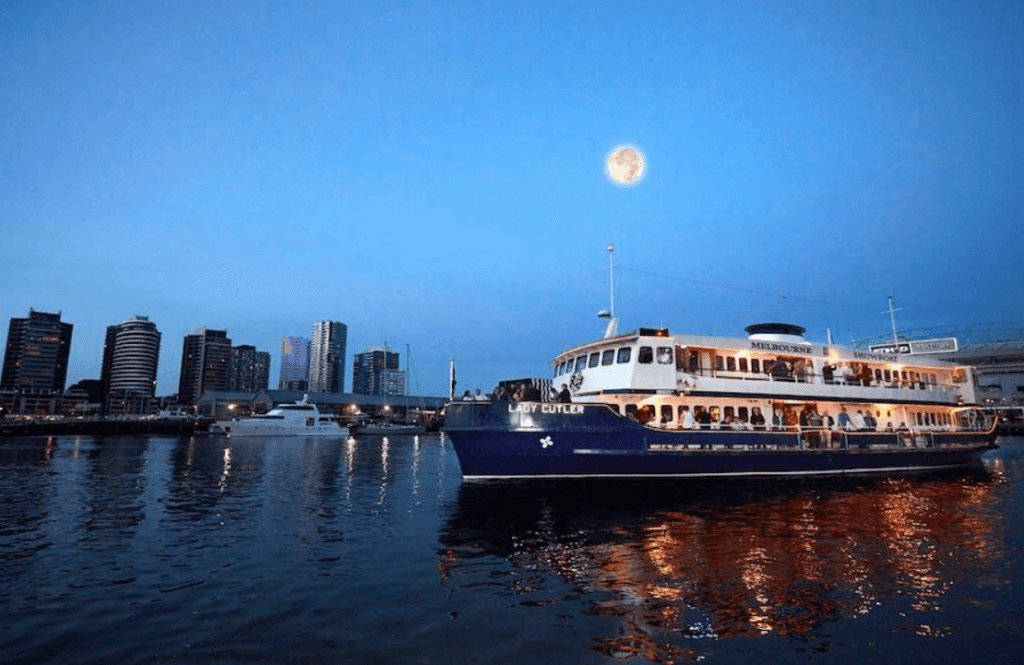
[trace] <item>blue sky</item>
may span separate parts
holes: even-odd
[[[741,336],[749,323],[773,319],[799,323],[819,342],[830,328],[839,342],[887,332],[886,297],[895,295],[900,328],[1024,319],[1023,242],[1024,5],[1019,3],[865,2],[402,2],[390,3],[216,2],[210,3],[8,2],[0,16],[0,318],[24,317],[30,309],[60,311],[75,327],[68,381],[99,377],[104,327],[143,313],[163,332],[158,393],[176,392],[183,336],[202,326],[227,329],[233,341],[271,351],[276,385],[281,336],[308,336],[314,320],[341,320],[349,326],[349,354],[383,343],[412,352],[413,390],[446,395],[448,357],[456,358],[460,389],[490,388],[500,379],[549,374],[547,361],[561,350],[602,333],[596,311],[608,305],[606,244],[615,243],[621,329],[664,324],[674,331]],[[622,142],[641,147],[650,163],[646,179],[634,188],[617,188],[604,177],[603,157]]]

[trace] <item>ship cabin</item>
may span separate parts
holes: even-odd
[[[792,324],[766,323],[747,327],[748,338],[673,335],[665,328],[646,328],[568,349],[553,360],[553,390],[569,387],[574,402],[603,403],[623,415],[634,417],[651,426],[680,428],[691,421],[685,411],[711,414],[713,427],[750,428],[755,412],[780,425],[799,427],[808,412],[835,423],[842,412],[857,413],[878,428],[953,429],[974,428],[978,413],[974,410],[976,381],[973,369],[925,357],[877,353],[811,344],[803,338],[804,328]]]

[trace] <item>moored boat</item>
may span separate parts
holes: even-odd
[[[376,423],[369,423],[353,426],[352,430],[354,435],[396,435],[425,433],[428,429],[423,425],[389,422],[380,422]]]
[[[280,405],[271,410],[267,414],[237,419],[215,421],[209,428],[209,433],[248,437],[265,436],[321,436],[344,437],[349,435],[348,428],[340,424],[328,415],[321,414],[317,406],[309,401],[307,394],[302,400],[293,404]]]

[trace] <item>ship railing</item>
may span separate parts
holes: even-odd
[[[836,376],[830,379],[818,373],[810,373],[779,376],[768,373],[706,368],[698,370],[681,370],[677,373],[697,377],[719,378],[752,381],[761,381],[791,383],[808,383],[852,387],[864,387],[893,390],[910,390],[928,392],[937,392],[944,395],[956,395],[957,385],[952,383],[902,380],[880,380],[874,377]]]
[[[682,445],[686,450],[732,450],[736,451],[755,450],[797,451],[814,450],[862,450],[923,449],[969,447],[978,445],[977,436],[986,433],[975,429],[953,428],[878,430],[848,430],[791,426],[778,426],[760,430],[742,429],[696,429],[672,431],[700,432],[712,435],[697,442]],[[755,434],[756,436],[740,440],[736,439],[736,434]],[[962,440],[949,439],[958,435],[972,435]]]

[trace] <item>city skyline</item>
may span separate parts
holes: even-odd
[[[412,350],[409,392],[446,396],[449,358],[457,362],[458,390],[491,390],[500,379],[550,375],[549,360],[566,348],[601,335],[606,323],[595,314],[609,305],[607,244],[616,246],[615,306],[622,330],[663,325],[676,332],[742,337],[745,325],[782,320],[807,327],[810,340],[843,342],[888,332],[887,296],[895,296],[898,329],[1024,319],[1024,274],[1018,221],[1024,208],[1020,100],[1024,98],[1024,64],[1017,55],[1024,32],[1024,6],[1005,4],[827,2],[813,7],[778,3],[697,4],[600,2],[558,6],[527,1],[513,5],[260,5],[231,1],[194,12],[172,5],[21,3],[0,17],[6,95],[0,105],[0,225],[0,318],[23,317],[30,308],[63,314],[75,327],[66,384],[100,375],[106,326],[140,312],[159,324],[162,336],[156,393],[177,392],[178,340],[200,327],[229,330],[236,341],[274,352],[283,336],[306,336],[312,321],[345,321],[353,350],[387,343]],[[605,157],[627,143],[644,154],[644,177],[626,188],[605,176]],[[280,357],[272,352],[271,378],[279,376]]]

